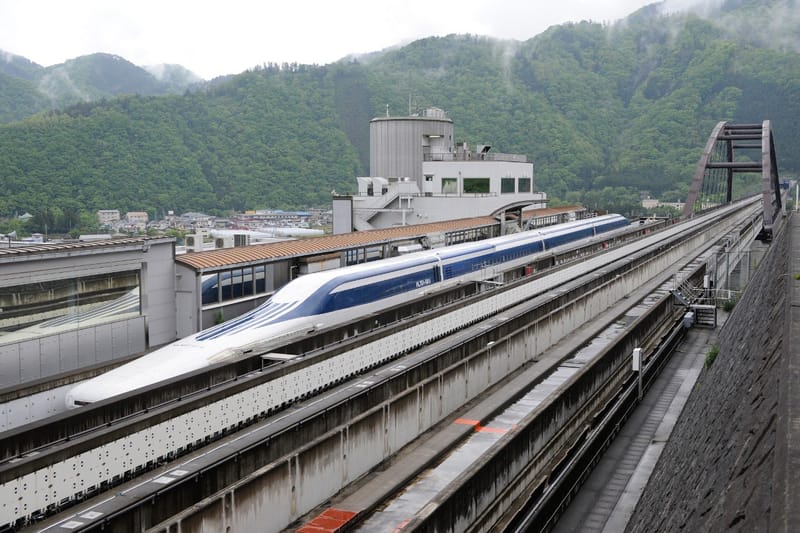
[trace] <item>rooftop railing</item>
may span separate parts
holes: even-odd
[[[441,161],[445,162],[458,161],[484,161],[509,162],[528,163],[527,156],[522,154],[490,153],[475,153],[471,152],[453,153],[434,153],[424,154],[423,161]]]

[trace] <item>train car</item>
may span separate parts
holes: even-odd
[[[607,215],[551,227],[438,249],[413,253],[393,258],[304,275],[290,282],[259,307],[241,316],[178,341],[76,386],[67,393],[67,406],[73,408],[160,382],[219,362],[230,361],[275,349],[318,329],[347,323],[374,312],[404,303],[413,292],[441,290],[454,283],[491,279],[499,272],[526,264],[543,251],[623,227],[629,222],[619,215]]]

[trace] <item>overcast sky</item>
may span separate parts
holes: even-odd
[[[180,64],[206,79],[225,74],[233,74],[266,62],[330,63],[350,54],[371,52],[424,37],[467,33],[523,41],[540,33],[550,26],[570,21],[613,22],[652,2],[646,0],[372,0],[59,0],[0,0],[0,50],[23,56],[44,66],[60,63],[68,59],[96,52],[117,54],[138,65],[169,63]]]

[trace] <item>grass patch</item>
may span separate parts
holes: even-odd
[[[707,354],[705,360],[705,367],[706,369],[710,368],[719,353],[719,346],[713,345]]]

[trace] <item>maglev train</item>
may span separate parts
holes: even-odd
[[[621,215],[607,215],[494,238],[413,253],[397,257],[304,275],[289,282],[258,308],[231,320],[172,343],[106,373],[75,386],[66,395],[67,407],[72,408],[88,404],[163,381],[221,362],[232,361],[283,346],[315,330],[343,324],[377,311],[406,302],[410,296],[426,293],[467,281],[489,279],[509,269],[527,264],[540,252],[626,226],[629,222]]]

